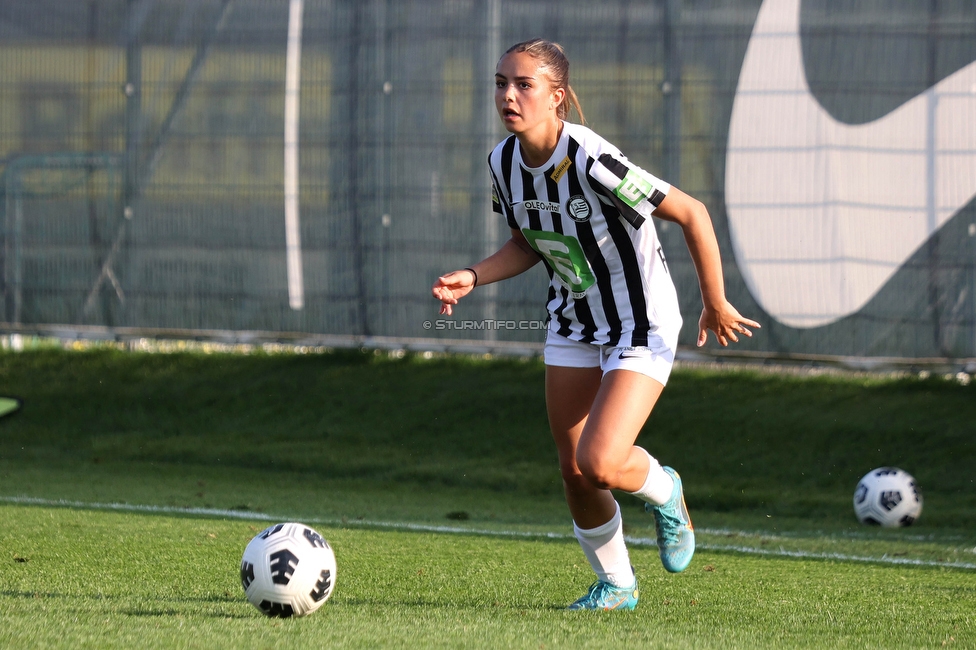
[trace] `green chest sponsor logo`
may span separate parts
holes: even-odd
[[[582,298],[585,294],[587,289],[594,284],[595,278],[579,242],[575,238],[551,232],[535,231],[523,228],[522,232],[529,244],[546,259],[555,274],[572,293],[574,298]]]

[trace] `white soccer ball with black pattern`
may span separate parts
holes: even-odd
[[[914,477],[902,470],[894,467],[883,467],[872,470],[859,481],[854,494],[853,503],[856,516],[861,523],[889,527],[901,527],[911,525],[921,515],[923,499]]]
[[[334,590],[336,574],[336,559],[332,548],[320,534],[304,524],[291,522],[276,524],[269,527],[254,537],[245,548],[240,569],[241,582],[248,600],[268,617],[306,616],[324,605]]]

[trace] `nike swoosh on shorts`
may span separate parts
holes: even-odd
[[[813,96],[805,76],[799,32],[800,0],[765,0],[759,11],[740,74],[731,117],[726,165],[726,203],[732,242],[737,262],[751,293],[770,316],[787,325],[803,329],[828,324],[860,310],[931,235],[974,198],[976,188],[976,62],[969,64],[883,117],[863,125],[850,125],[834,120]]]
[[[622,352],[618,354],[618,359],[622,360],[627,359],[639,359],[644,358],[644,355],[636,353],[626,353]]]

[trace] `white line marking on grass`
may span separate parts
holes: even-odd
[[[513,538],[538,538],[568,540],[576,539],[572,534],[563,533],[480,529],[455,526],[362,520],[343,520],[308,517],[300,518],[247,511],[206,508],[143,505],[122,503],[103,503],[45,499],[32,497],[0,496],[0,502],[14,504],[144,513],[208,516],[247,520],[279,522],[300,520],[312,524],[322,524],[339,527],[349,526],[451,534],[463,534]],[[787,557],[805,559],[822,559],[846,562],[938,567],[964,569],[976,569],[976,563],[934,561],[905,558],[878,557],[781,549],[759,549],[747,546],[699,543],[696,548],[702,550],[731,552],[776,557]],[[651,538],[626,536],[626,542],[634,546],[656,546],[656,540]],[[727,534],[736,532],[724,529]],[[750,534],[742,531],[743,536]]]
[[[44,498],[24,497],[0,496],[0,501],[15,504],[66,507],[95,510],[112,510],[130,512],[142,512],[172,514],[184,514],[218,516],[243,519],[275,519],[265,514],[236,510],[201,508],[157,506],[122,503],[106,503],[43,499]]]
[[[930,561],[906,558],[893,558],[885,555],[881,557],[859,556],[836,553],[824,553],[800,551],[792,551],[781,549],[774,551],[747,547],[714,545],[704,544],[697,547],[706,550],[714,550],[729,551],[752,554],[815,559],[826,559],[850,562],[880,563],[900,565],[924,566],[969,569],[976,569],[975,563]]]
[[[976,569],[976,564],[971,563],[936,561],[902,558],[893,558],[886,555],[879,557],[851,555],[839,553],[788,550],[781,547],[777,550],[755,548],[746,546],[697,543],[696,550],[727,551],[748,554],[809,559],[826,559],[850,562],[879,563],[901,565],[926,566],[968,569]],[[636,539],[632,538],[625,538],[627,542],[633,545],[656,545],[655,541],[647,538]]]

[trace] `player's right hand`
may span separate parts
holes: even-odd
[[[475,277],[471,271],[461,269],[437,278],[432,288],[432,293],[435,299],[441,300],[440,315],[452,315],[452,305],[457,304],[459,299],[471,292],[475,285]]]

